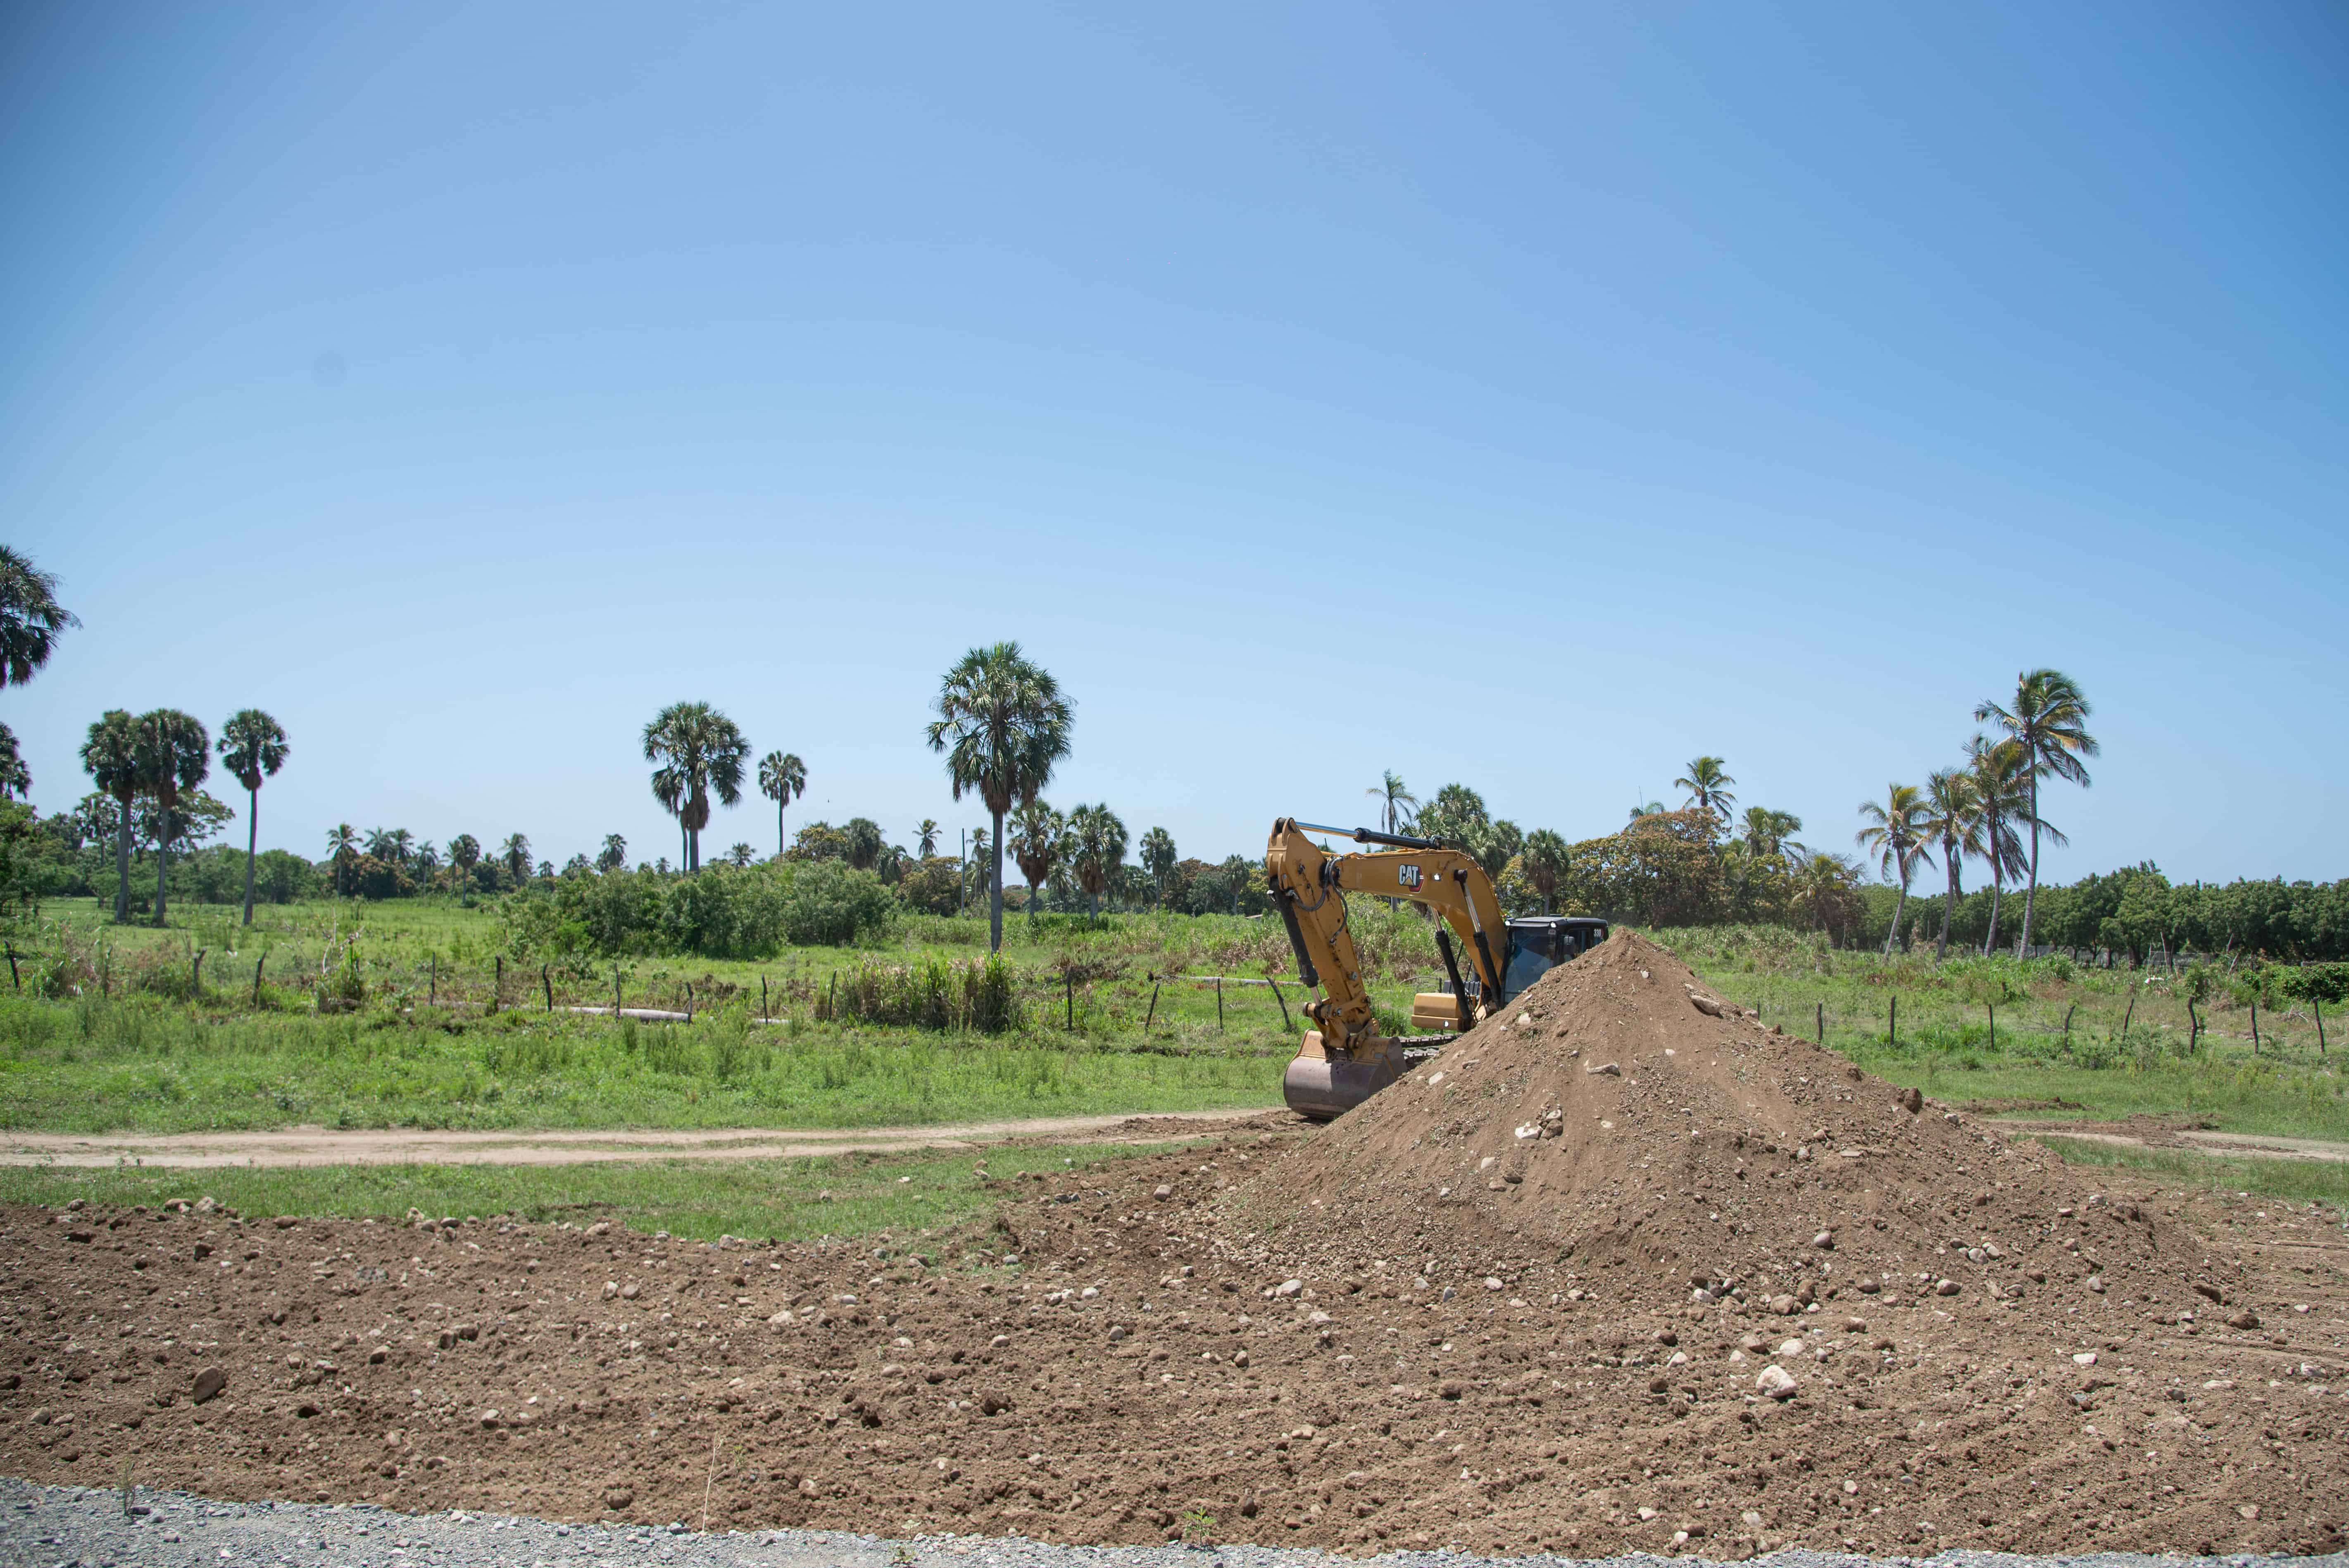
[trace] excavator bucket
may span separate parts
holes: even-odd
[[[1290,1110],[1316,1121],[1330,1121],[1365,1101],[1400,1078],[1409,1066],[1400,1044],[1390,1040],[1376,1040],[1366,1049],[1334,1057],[1323,1051],[1319,1033],[1307,1034],[1299,1056],[1292,1060],[1283,1078],[1284,1099]]]

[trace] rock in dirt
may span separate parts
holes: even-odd
[[[1781,1400],[1791,1398],[1799,1391],[1797,1380],[1779,1366],[1774,1364],[1764,1367],[1757,1377],[1755,1386],[1758,1390],[1771,1398]]]
[[[228,1380],[227,1374],[217,1366],[202,1369],[196,1376],[191,1386],[190,1397],[194,1403],[202,1404],[217,1397],[225,1389]]]

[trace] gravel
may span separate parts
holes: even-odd
[[[414,1516],[365,1504],[219,1503],[185,1493],[140,1490],[130,1516],[119,1491],[0,1480],[0,1563],[11,1568],[590,1568],[598,1564],[641,1564],[650,1568],[1338,1568],[1363,1563],[1384,1568],[1474,1568],[1500,1561],[1445,1550],[1346,1560],[1318,1552],[1247,1546],[1065,1547],[1013,1538],[946,1535],[895,1539],[869,1534],[789,1530],[701,1532],[678,1521],[665,1527],[562,1524],[535,1519],[458,1511]],[[1930,1563],[1943,1568],[2246,1568],[2256,1563],[2349,1568],[2349,1553],[2311,1557],[2161,1557],[2119,1553],[2044,1557],[1953,1550],[1932,1558],[1881,1558],[1792,1549],[1749,1561],[1779,1568],[1871,1568]],[[1710,1568],[1703,1558],[1624,1557],[1599,1561],[1622,1568],[1644,1568],[1670,1560],[1678,1568]],[[1563,1568],[1587,1560],[1536,1556],[1505,1560],[1520,1568]]]

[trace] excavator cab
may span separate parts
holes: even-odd
[[[1522,994],[1551,968],[1577,957],[1607,940],[1610,926],[1605,919],[1583,916],[1537,916],[1507,920],[1507,949],[1503,969],[1504,995],[1495,1005]],[[1460,1010],[1451,981],[1445,980],[1436,993],[1421,994],[1413,999],[1413,1027],[1433,1033],[1458,1030]],[[1472,1006],[1483,999],[1481,982],[1471,973],[1462,978]]]

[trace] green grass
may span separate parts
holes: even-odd
[[[2333,1161],[2214,1156],[2170,1150],[2127,1148],[2048,1135],[2036,1140],[2074,1166],[2129,1171],[2166,1185],[2199,1189],[2227,1195],[2260,1195],[2298,1204],[2314,1203],[2332,1210],[2349,1209],[2349,1165]]]
[[[1720,993],[1803,1037],[1814,1037],[1823,1013],[1826,1045],[1875,1073],[1946,1101],[2006,1114],[2009,1119],[2175,1118],[2247,1133],[2349,1140],[2349,1086],[2330,1047],[2342,1044],[2328,1017],[2328,1046],[2320,1048],[2315,1019],[2305,1013],[2261,1014],[2261,1042],[2254,1047],[2248,1012],[2220,995],[2200,1006],[2206,1026],[2194,1045],[2180,982],[2165,972],[2088,969],[2059,958],[2028,962],[1956,954],[1937,965],[1930,955],[1836,952],[1795,934],[1754,927],[1654,933]]]
[[[541,1167],[380,1166],[184,1171],[0,1168],[0,1202],[60,1205],[75,1199],[124,1207],[211,1196],[243,1214],[400,1219],[413,1207],[435,1217],[510,1215],[533,1222],[610,1220],[637,1230],[709,1240],[723,1234],[780,1240],[944,1232],[987,1210],[994,1201],[974,1171],[981,1165],[999,1179],[1154,1154],[1179,1145],[1107,1143],[1049,1147],[999,1147],[982,1155],[848,1155],[801,1160],[598,1163]]]
[[[537,965],[502,956],[506,934],[493,905],[425,899],[263,907],[248,930],[224,906],[177,905],[170,928],[113,927],[89,900],[54,905],[14,943],[26,991],[0,994],[0,1126],[65,1130],[250,1129],[302,1124],[449,1128],[842,1127],[1273,1106],[1303,1023],[1296,985],[1213,987],[1176,976],[1278,977],[1290,961],[1278,923],[1224,916],[1010,917],[1004,954],[1017,975],[1021,1026],[994,1037],[815,1020],[817,997],[856,965],[970,961],[985,954],[984,921],[910,916],[882,944],[859,949],[794,948],[760,964],[667,958]],[[1363,900],[1356,923],[1378,1005],[1400,1028],[1413,991],[1435,983],[1430,928],[1413,915]],[[616,985],[627,1006],[694,1009],[691,1026],[622,1024],[559,1010],[610,1003]],[[355,1011],[320,1011],[347,993]]]

